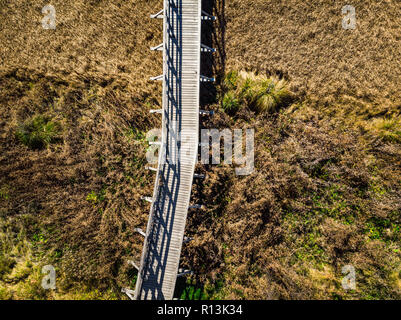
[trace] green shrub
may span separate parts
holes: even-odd
[[[235,114],[238,110],[240,106],[238,99],[236,98],[234,93],[232,92],[227,92],[224,96],[222,104],[222,107],[225,112],[229,114]]]
[[[106,190],[107,189],[103,188],[97,193],[94,191],[93,191],[87,195],[86,200],[94,205],[99,203],[105,200]]]
[[[37,150],[46,148],[50,143],[56,142],[60,140],[59,133],[60,135],[61,128],[60,124],[54,121],[51,121],[51,118],[46,116],[41,115],[37,115],[32,118],[26,121],[17,128],[16,135],[17,139],[22,143],[32,149]]]
[[[379,134],[385,141],[401,143],[401,125],[398,119],[392,118],[394,119],[379,119],[379,120],[377,124]]]
[[[257,113],[270,112],[275,112],[280,108],[290,104],[292,100],[292,95],[287,86],[286,81],[282,79],[268,78],[266,76],[258,75],[252,72],[240,72],[232,71],[225,76],[224,83],[224,90],[226,90],[222,103],[223,110],[229,114],[233,115],[239,110],[241,106],[246,106],[251,110]]]
[[[237,94],[240,99],[245,102],[249,105],[253,104],[257,97],[257,91],[256,93],[257,87],[256,89],[257,83],[252,79],[247,77],[242,79],[241,80],[240,85],[237,91]]]
[[[8,185],[2,185],[4,186],[0,187],[0,200],[8,200],[10,197],[10,189]]]
[[[11,272],[12,270],[12,269],[16,263],[16,261],[15,260],[3,255],[0,255],[0,280],[7,274]]]
[[[267,85],[262,85],[262,91],[258,95],[257,99],[254,103],[254,106],[257,112],[276,112],[279,108],[287,105],[291,102],[292,98],[290,91],[288,90],[286,82],[283,80],[271,80]]]
[[[230,71],[225,77],[223,82],[226,90],[234,90],[237,88],[238,76],[238,72],[236,71]]]

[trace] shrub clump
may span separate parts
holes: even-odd
[[[278,111],[282,107],[289,105],[293,101],[293,96],[288,87],[287,82],[283,79],[269,78],[262,75],[257,75],[253,72],[233,71],[227,74],[223,83],[223,88],[225,93],[222,100],[222,107],[225,112],[231,115],[235,115],[243,105],[258,114],[266,112],[270,113]]]
[[[9,257],[5,256],[2,254],[0,254],[0,281],[6,274],[10,273],[16,262],[14,260]]]
[[[382,138],[384,141],[396,143],[401,143],[401,122],[396,118],[376,118],[368,124],[367,129]]]
[[[19,141],[30,148],[34,150],[38,150],[46,148],[50,143],[54,143],[60,141],[61,126],[58,122],[54,121],[53,122],[49,116],[40,115],[36,115],[18,126],[16,133],[16,136]]]

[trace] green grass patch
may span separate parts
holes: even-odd
[[[391,220],[390,218],[385,218],[373,217],[368,220],[366,224],[366,232],[371,240],[380,240],[386,242],[392,241],[399,242],[401,239],[401,224]]]
[[[87,195],[86,200],[92,204],[95,205],[99,203],[104,201],[106,197],[106,187],[104,187],[98,192],[92,191]]]
[[[30,148],[30,149],[37,150],[45,149],[49,144],[61,141],[60,135],[61,131],[61,126],[58,122],[51,120],[51,118],[47,116],[41,115],[36,115],[23,123],[19,125],[16,131],[16,136],[19,141]]]
[[[224,95],[222,103],[222,107],[225,112],[229,114],[234,114],[238,111],[240,107],[240,103],[236,96],[234,92],[229,91]]]
[[[256,113],[270,113],[278,111],[282,107],[290,104],[293,99],[292,95],[288,88],[287,82],[283,79],[270,78],[250,72],[241,72],[233,71],[228,73],[223,81],[223,91],[225,92],[222,99],[222,107],[225,112],[231,115],[235,115],[240,110],[242,106],[247,106],[248,108]]]
[[[123,135],[130,140],[137,141],[144,143],[145,143],[146,139],[146,132],[143,131],[133,127],[129,127],[128,129],[124,130]]]
[[[177,282],[176,289],[176,294],[180,300],[216,300],[223,299],[223,295],[224,279],[219,279],[212,282],[208,281],[204,284],[190,278],[189,278],[184,282]]]
[[[10,196],[10,187],[8,185],[4,185],[0,187],[0,200],[9,200]]]
[[[399,119],[397,118],[378,118],[374,120],[373,120],[370,126],[370,128],[374,131],[385,141],[395,143],[401,143],[401,123]]]
[[[0,255],[0,280],[2,280],[4,276],[10,273],[16,263],[16,261],[8,256]]]

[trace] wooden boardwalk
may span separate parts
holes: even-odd
[[[201,0],[164,0],[163,23],[164,36],[163,49],[163,98],[162,121],[162,135],[156,179],[149,217],[139,269],[134,298],[139,299],[172,299],[174,292],[182,246],[194,174],[194,170],[198,154],[200,65],[201,43]]]

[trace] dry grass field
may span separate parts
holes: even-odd
[[[401,3],[395,0],[381,1],[370,1],[356,0],[351,3],[340,1],[299,1],[258,0],[254,1],[227,1],[225,12],[227,22],[226,31],[226,63],[228,69],[246,69],[272,74],[278,73],[292,80],[293,91],[305,93],[312,99],[318,99],[328,104],[349,99],[358,100],[367,104],[373,109],[379,106],[400,107],[401,97],[399,90],[401,74],[401,67],[398,63],[401,59],[400,11]],[[343,30],[341,8],[346,4],[352,4],[356,10],[356,30]]]
[[[342,30],[342,1],[205,0],[204,4],[219,17],[213,28],[204,28],[213,35],[204,39],[218,49],[211,64],[218,79],[216,94],[205,108],[216,110],[216,117],[203,120],[202,126],[213,128],[255,128],[255,170],[250,176],[238,177],[231,166],[203,166],[198,169],[208,174],[207,179],[194,185],[192,201],[206,204],[207,210],[189,215],[187,234],[195,239],[183,248],[182,264],[195,271],[196,276],[180,284],[176,294],[186,298],[235,299],[401,299],[401,105],[400,84],[401,36],[400,1],[355,1],[357,25],[355,30]],[[135,272],[127,263],[127,259],[138,259],[142,246],[142,238],[133,232],[134,227],[146,228],[148,205],[139,199],[152,192],[154,175],[145,170],[146,132],[160,125],[159,117],[148,114],[149,109],[161,107],[161,86],[147,79],[161,73],[161,55],[148,49],[161,42],[161,22],[147,18],[161,7],[161,0],[134,0],[51,1],[56,10],[56,30],[44,30],[41,25],[43,1],[0,0],[0,261],[0,299],[122,299],[121,287],[134,286]],[[250,100],[243,93],[241,80],[235,88],[227,84],[236,71],[253,76],[255,88],[264,87],[258,82],[272,75],[284,89],[262,100]],[[57,290],[41,289],[41,266],[53,264],[57,272]],[[341,285],[344,265],[354,265],[356,272],[356,290],[344,290]],[[265,107],[261,101],[275,101],[288,90],[290,98]]]

